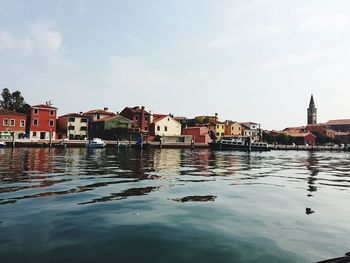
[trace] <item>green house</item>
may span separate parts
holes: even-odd
[[[132,127],[133,122],[130,120],[120,115],[115,115],[117,116],[109,116],[93,121],[91,125],[90,136],[94,138],[100,138],[108,140],[124,139],[128,138],[129,132],[129,131]]]

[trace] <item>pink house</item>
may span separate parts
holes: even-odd
[[[199,126],[195,127],[190,127],[183,129],[183,135],[192,135],[193,137],[194,142],[199,143],[208,143],[212,141],[208,133],[209,131],[208,127],[202,126]]]

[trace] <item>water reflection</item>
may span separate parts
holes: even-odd
[[[311,151],[309,152],[308,153],[308,157],[306,162],[306,166],[309,171],[310,171],[310,175],[307,179],[308,187],[308,196],[311,197],[313,196],[313,192],[315,192],[317,191],[317,187],[315,185],[317,180],[317,176],[319,172],[318,165],[318,161],[315,152]]]
[[[238,185],[262,185],[282,188],[299,187],[300,183],[307,181],[307,196],[312,198],[320,186],[344,190],[349,188],[350,182],[348,177],[350,160],[345,158],[330,158],[315,152],[291,153],[274,152],[261,154],[256,153],[223,152],[204,149],[200,150],[166,149],[135,150],[131,149],[73,149],[19,148],[17,149],[3,149],[0,153],[0,204],[8,204],[24,199],[74,194],[90,191],[94,191],[99,188],[109,188],[105,195],[100,191],[94,202],[117,200],[138,195],[136,190],[153,189],[149,193],[162,190],[157,186],[165,185],[169,188],[180,186],[186,188],[187,184],[198,183],[205,184],[218,182],[233,186]],[[137,186],[141,181],[150,182],[147,186]],[[135,187],[130,187],[129,183],[135,183]]]

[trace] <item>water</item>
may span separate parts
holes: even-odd
[[[136,150],[94,149],[19,149],[0,149],[0,262],[202,262],[309,262],[343,255],[350,250],[350,190],[350,154],[334,152],[283,152],[251,153],[172,149]]]

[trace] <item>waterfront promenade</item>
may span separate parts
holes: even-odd
[[[65,148],[84,148],[88,141],[82,140],[33,140],[24,139],[20,140],[3,140],[7,145],[9,147],[42,147]],[[295,151],[350,151],[350,146],[328,145],[317,145],[313,146],[307,145],[292,145],[270,144],[269,147],[271,150],[284,151],[292,150]],[[161,143],[157,141],[151,141],[144,144],[144,148],[148,147],[151,148],[209,148],[209,145],[205,143],[193,143],[195,144],[179,142],[173,143],[167,143],[165,142]],[[106,147],[111,148],[132,148],[139,147],[135,141],[121,140],[120,141],[114,140],[106,140]]]

